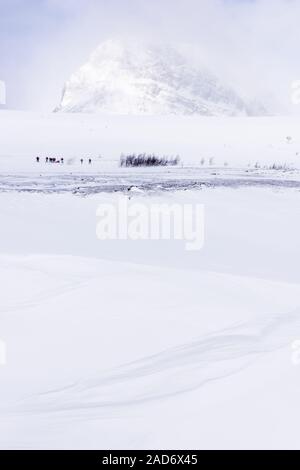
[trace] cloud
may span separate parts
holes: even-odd
[[[207,65],[246,96],[269,96],[275,107],[276,101],[288,109],[290,105],[290,83],[300,77],[300,68],[297,49],[300,38],[298,22],[300,15],[300,2],[296,0],[154,0],[48,0],[2,0],[0,8],[0,25],[4,32],[0,33],[0,67],[9,67],[9,71],[4,78],[12,83],[16,93],[15,105],[47,109],[53,108],[59,100],[63,83],[72,71],[85,62],[92,51],[101,41],[113,36],[133,36],[147,40],[180,44],[194,59]],[[4,24],[12,26],[10,36],[3,28]],[[1,59],[2,54],[12,54],[12,58]]]

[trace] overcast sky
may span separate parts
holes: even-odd
[[[278,102],[290,108],[290,86],[292,81],[300,78],[300,64],[298,48],[300,44],[300,0],[294,0],[12,0],[0,0],[0,78],[6,82],[9,107],[50,111],[58,104],[64,82],[74,70],[87,60],[89,55],[100,42],[111,37],[123,37],[127,36],[178,44],[183,44],[194,52],[198,59],[246,96],[263,96],[274,103]]]

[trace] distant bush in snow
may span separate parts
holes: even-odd
[[[285,163],[283,164],[273,163],[273,164],[267,167],[264,168],[271,170],[286,171],[290,171],[295,169],[289,165]]]
[[[137,154],[121,155],[120,159],[120,163],[121,167],[127,167],[152,166],[150,167],[157,166],[175,166],[179,164],[180,160],[179,156],[174,157],[170,157],[166,156],[161,157],[154,154],[148,154],[142,153],[144,154]]]

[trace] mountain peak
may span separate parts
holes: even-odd
[[[98,46],[96,50],[92,53],[88,62],[72,75],[65,85],[62,100],[56,111],[75,112],[98,112],[116,114],[154,115],[159,114],[198,115],[245,115],[252,114],[251,109],[232,89],[224,85],[212,74],[203,67],[196,67],[192,64],[175,48],[167,45],[147,44],[132,40],[109,39]]]

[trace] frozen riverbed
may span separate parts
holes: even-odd
[[[27,172],[12,174],[0,174],[0,192],[16,191],[21,192],[50,193],[72,193],[86,195],[99,193],[124,192],[138,189],[145,192],[152,192],[183,190],[224,187],[235,188],[245,187],[288,188],[300,189],[300,170],[247,169],[186,167],[177,168],[145,169],[121,169],[117,168],[109,171],[105,168],[99,167],[93,171],[83,171],[65,172],[61,165],[55,172],[51,171],[51,166],[45,169],[45,165],[40,165],[41,172]]]

